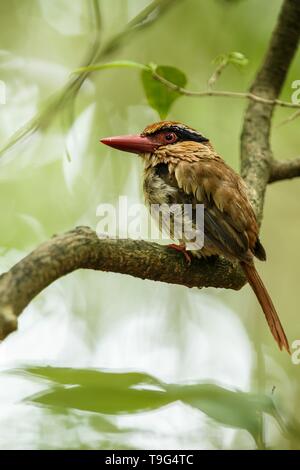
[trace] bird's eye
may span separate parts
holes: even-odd
[[[164,137],[165,139],[165,141],[169,142],[167,143],[172,143],[176,141],[177,139],[177,138],[176,134],[173,132],[170,133],[166,133]]]

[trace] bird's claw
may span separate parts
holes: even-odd
[[[184,256],[188,265],[190,266],[192,261],[192,259],[187,250],[186,249],[185,245],[169,244],[168,247],[174,249],[179,252],[181,252]]]

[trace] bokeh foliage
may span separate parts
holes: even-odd
[[[58,282],[35,300],[23,315],[18,333],[11,336],[0,346],[0,361],[3,369],[12,369],[13,374],[0,374],[3,409],[0,414],[1,448],[126,448],[152,446],[190,448],[235,448],[270,447],[299,448],[299,366],[276,350],[255,300],[247,288],[240,292],[192,291],[174,286],[164,286],[104,273],[76,273]],[[239,136],[246,102],[220,98],[188,98],[170,94],[150,78],[150,71],[111,67],[100,72],[73,74],[77,68],[100,63],[130,61],[140,64],[163,64],[162,74],[181,86],[203,90],[219,64],[227,63],[214,85],[215,89],[247,90],[263,55],[281,2],[254,1],[186,0],[171,1],[125,0],[102,0],[70,2],[66,0],[24,0],[0,3],[1,40],[0,77],[7,84],[7,104],[1,107],[0,147],[5,150],[0,158],[1,266],[4,271],[40,242],[57,233],[83,223],[96,227],[96,207],[101,202],[116,202],[119,194],[127,194],[133,202],[142,200],[140,181],[141,163],[133,157],[127,157],[100,147],[98,141],[101,136],[137,132],[153,121],[165,116],[188,123],[213,140],[215,146],[229,164],[238,169]],[[300,273],[300,256],[296,248],[299,236],[299,182],[291,181],[272,186],[268,190],[262,233],[270,261],[259,267],[276,303],[291,341],[300,337],[297,290]],[[297,151],[299,121],[278,127],[290,111],[278,109],[274,118],[273,144],[276,155],[282,158],[292,157]],[[282,99],[290,100],[292,81],[300,78],[299,52],[282,93]],[[25,367],[26,375],[14,374],[15,367],[38,362],[40,367]],[[243,63],[243,68],[231,67],[232,58]]]

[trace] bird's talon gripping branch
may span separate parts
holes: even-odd
[[[168,247],[182,253],[184,256],[188,265],[190,265],[192,261],[192,259],[187,250],[186,249],[185,245],[169,244]]]

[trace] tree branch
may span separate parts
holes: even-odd
[[[282,162],[274,160],[271,166],[271,170],[269,179],[269,183],[271,183],[287,179],[291,179],[300,176],[300,158],[297,158],[293,160],[283,161]]]
[[[249,189],[249,195],[260,223],[262,219],[265,191],[270,178],[273,157],[270,142],[271,122],[275,104],[268,104],[251,101],[246,111],[241,138],[241,171]],[[254,94],[270,100],[278,99],[288,71],[298,46],[300,37],[300,2],[296,0],[284,0],[276,26],[272,35],[270,43],[261,67],[249,91]]]
[[[236,289],[241,288],[245,282],[243,275],[238,267],[220,258],[193,260],[192,266],[187,266],[179,253],[174,253],[167,248],[156,244],[143,241],[99,239],[93,231],[86,227],[79,227],[43,244],[0,277],[0,335],[2,339],[17,327],[17,317],[33,298],[46,287],[57,279],[77,269],[83,268],[122,273],[141,278],[194,287],[209,286]],[[248,185],[250,197],[259,219],[261,221],[265,191],[268,182],[282,179],[283,175],[296,176],[291,170],[292,162],[274,162],[269,141],[272,115],[288,70],[298,45],[300,33],[300,0],[285,0],[265,58],[247,96],[250,100],[245,116],[241,141],[241,158],[242,174]]]
[[[243,274],[240,269],[223,259],[217,257],[206,260],[193,260],[192,265],[188,266],[183,256],[168,247],[144,241],[126,240],[99,239],[95,232],[87,227],[78,227],[62,235],[56,236],[41,245],[0,277],[0,339],[4,338],[17,328],[17,317],[34,297],[55,280],[75,270],[84,268],[132,275],[139,278],[199,288],[208,286],[239,289],[244,285],[245,281]]]

